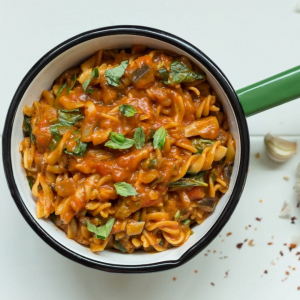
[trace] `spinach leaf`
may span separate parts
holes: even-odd
[[[80,142],[79,142],[75,149],[74,148],[73,152],[70,152],[65,149],[64,150],[65,153],[71,155],[79,157],[84,157],[85,153],[87,149],[88,143]]]
[[[116,87],[119,85],[119,81],[122,76],[123,76],[128,65],[128,60],[121,62],[121,64],[119,66],[109,69],[105,71],[105,76],[108,83],[109,84]]]
[[[129,139],[127,138],[122,134],[117,133],[115,132],[111,132],[110,135],[110,140],[104,144],[106,146],[113,149],[127,149],[133,146],[135,142],[134,141],[133,139]]]
[[[117,240],[113,239],[115,240],[113,240],[115,248],[120,251],[124,253],[128,252],[127,251],[125,247]]]
[[[137,112],[137,110],[131,105],[127,104],[123,104],[119,106],[119,111],[125,115],[126,117],[130,117],[134,116]]]
[[[143,131],[143,129],[141,126],[139,127],[135,130],[134,136],[133,140],[134,138],[135,147],[138,149],[142,149],[143,145],[144,147],[145,141],[145,135]]]
[[[35,183],[35,179],[33,177],[29,176],[26,177],[30,188],[31,191],[34,183]]]
[[[56,96],[56,99],[58,99],[58,98],[61,93],[66,87],[66,83],[64,83],[60,88]]]
[[[76,83],[77,80],[76,75],[74,75],[70,78],[72,79],[72,84],[71,85],[67,90],[67,96],[73,88]]]
[[[171,82],[177,83],[186,82],[192,82],[199,79],[203,79],[205,78],[205,74],[198,74],[191,70],[183,63],[178,61],[174,61],[172,64],[171,62],[170,71],[171,69],[170,74]]]
[[[108,220],[105,225],[104,225],[97,227],[93,224],[87,221],[86,226],[87,224],[87,228],[90,232],[94,233],[96,238],[99,239],[105,240],[109,235],[111,231],[114,224],[115,220],[116,219],[112,218]]]
[[[98,78],[99,76],[99,72],[97,67],[95,67],[90,74],[90,77],[84,81],[84,83],[82,85],[84,91],[86,92],[89,85],[93,78]]]
[[[182,178],[177,181],[169,183],[169,187],[176,188],[186,187],[197,186],[208,186],[208,184],[203,181],[199,179],[189,178]]]
[[[58,120],[60,124],[60,126],[67,125],[65,126],[70,126],[74,125],[80,120],[84,118],[79,109],[67,110],[63,109],[59,109],[58,112],[58,116],[59,114]]]
[[[118,182],[120,183],[115,183],[114,186],[116,190],[116,193],[121,196],[125,197],[138,195],[137,191],[134,189],[132,185],[125,182]]]
[[[165,143],[166,138],[167,134],[167,130],[164,127],[160,127],[155,133],[153,137],[153,141],[154,149],[159,148],[161,150],[162,150]]]
[[[31,122],[31,118],[29,116],[25,115],[24,114],[24,119],[23,123],[24,131],[29,135],[31,143],[34,143],[35,142],[35,138],[32,132]]]

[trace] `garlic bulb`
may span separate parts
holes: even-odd
[[[277,136],[274,136],[269,133],[265,136],[264,140],[266,147],[268,156],[273,160],[279,162],[284,162],[291,158],[296,152],[297,148],[297,144],[298,143],[285,140]]]

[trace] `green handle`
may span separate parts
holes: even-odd
[[[244,110],[245,116],[250,116],[263,111],[282,104],[300,97],[300,66],[298,66],[281,73],[246,87],[238,90],[237,94]]]

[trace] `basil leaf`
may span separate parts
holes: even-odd
[[[29,176],[26,177],[30,188],[31,191],[34,183],[35,183],[35,179],[33,177]]]
[[[79,109],[67,110],[63,109],[59,109],[58,112],[58,116],[59,114],[58,120],[61,126],[65,125],[70,126],[71,126],[75,124],[80,120],[84,118]]]
[[[123,104],[119,106],[119,111],[125,115],[126,117],[130,117],[134,116],[137,112],[137,110],[131,105],[127,104]]]
[[[158,74],[159,73],[161,77],[163,82],[166,84],[170,84],[172,82],[169,79],[169,75],[167,70],[166,68],[162,68],[158,70]]]
[[[29,135],[31,143],[34,143],[35,142],[35,138],[32,132],[31,122],[31,118],[29,116],[25,115],[24,114],[24,119],[23,123],[24,131]]]
[[[73,88],[76,83],[77,80],[76,75],[74,75],[70,78],[72,79],[72,84],[71,85],[67,90],[67,96]]]
[[[82,85],[84,91],[86,92],[87,89],[89,85],[93,78],[98,78],[99,76],[99,72],[97,67],[95,67],[90,74],[90,77],[84,81],[84,83]]]
[[[134,141],[134,140],[126,138],[123,134],[120,134],[115,132],[111,132],[110,135],[110,140],[104,144],[106,146],[113,149],[127,149],[133,146],[135,142]]]
[[[185,225],[189,224],[191,221],[188,217],[186,220],[182,221],[182,224]]]
[[[116,87],[119,85],[119,81],[122,76],[123,76],[128,65],[128,60],[121,62],[121,64],[119,66],[109,69],[105,71],[105,76],[108,83],[109,84]]]
[[[135,147],[138,149],[142,149],[143,145],[144,147],[145,141],[145,135],[143,131],[143,129],[140,125],[140,127],[138,127],[135,131],[133,139],[134,139]]]
[[[66,83],[64,83],[60,88],[56,96],[56,100],[58,98],[61,93],[66,87]]]
[[[160,127],[155,133],[153,137],[153,141],[154,149],[159,148],[161,150],[162,150],[165,143],[166,138],[167,134],[167,130],[164,127]]]
[[[111,231],[114,224],[115,220],[116,219],[112,218],[108,220],[105,225],[104,225],[97,227],[93,224],[87,221],[86,226],[87,224],[87,228],[90,232],[94,233],[96,238],[99,239],[105,240],[109,235]]]
[[[115,248],[120,251],[124,253],[128,252],[127,251],[125,247],[118,241],[114,239],[113,241],[114,243]]]
[[[178,61],[173,61],[175,62],[171,63],[170,70],[171,68],[170,75],[171,81],[175,83],[188,82],[192,82],[199,79],[203,79],[205,78],[205,74],[198,74],[191,70],[183,63]]]
[[[58,127],[62,125],[60,124],[56,124],[51,126],[50,127],[50,131],[53,136],[55,141],[58,142],[61,138],[58,132]]]
[[[198,150],[197,153],[197,154],[201,154],[206,146],[209,145],[213,145],[214,143],[214,141],[202,139],[193,139],[192,142],[193,146]]]
[[[156,167],[158,162],[157,159],[153,158],[151,159],[150,159],[147,167],[148,169],[152,169]]]
[[[208,184],[203,181],[199,179],[189,178],[182,178],[177,181],[169,183],[169,187],[174,188],[188,187],[195,186],[208,186]]]
[[[79,157],[84,157],[85,153],[87,149],[88,144],[83,142],[79,142],[75,149],[74,148],[73,152],[70,152],[65,149],[64,150],[65,153],[71,155]]]
[[[175,215],[174,218],[176,222],[179,218],[180,216],[180,211],[178,210]]]
[[[115,183],[114,186],[116,190],[116,193],[121,196],[125,197],[138,195],[137,191],[134,189],[132,185],[125,182],[118,182],[120,183]]]

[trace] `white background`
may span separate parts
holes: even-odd
[[[180,268],[158,273],[137,275],[112,274],[90,269],[66,259],[44,243],[31,229],[23,219],[12,200],[4,178],[2,162],[0,168],[0,184],[1,188],[0,207],[0,299],[123,299],[221,299],[300,299],[300,263],[295,254],[300,248],[290,252],[282,243],[290,243],[293,235],[300,234],[300,210],[296,208],[296,200],[292,189],[295,181],[295,169],[300,159],[299,153],[290,162],[280,165],[271,162],[264,154],[262,136],[268,132],[289,136],[300,143],[300,101],[298,100],[249,118],[248,123],[251,136],[251,154],[250,171],[244,192],[237,209],[219,237],[200,254]],[[160,0],[142,1],[103,1],[99,0],[79,1],[53,0],[49,1],[17,0],[0,0],[0,88],[1,92],[0,131],[2,132],[8,106],[19,83],[35,62],[49,50],[66,39],[84,31],[100,27],[121,24],[135,24],[158,28],[182,37],[202,50],[221,68],[236,89],[240,88],[300,64],[300,13],[295,12],[296,0],[226,0],[164,1]],[[293,216],[297,216],[296,224],[291,224],[290,220],[278,219],[278,213],[284,200],[292,204]],[[254,239],[254,248],[245,243],[239,251],[235,245],[245,239]],[[282,176],[290,176],[290,181],[284,181]],[[261,155],[258,160],[254,156],[258,151]],[[260,222],[255,220],[256,216],[262,218]],[[232,232],[231,236],[226,236],[227,232]],[[228,270],[228,277],[223,278]],[[282,250],[285,256],[279,255]]]

